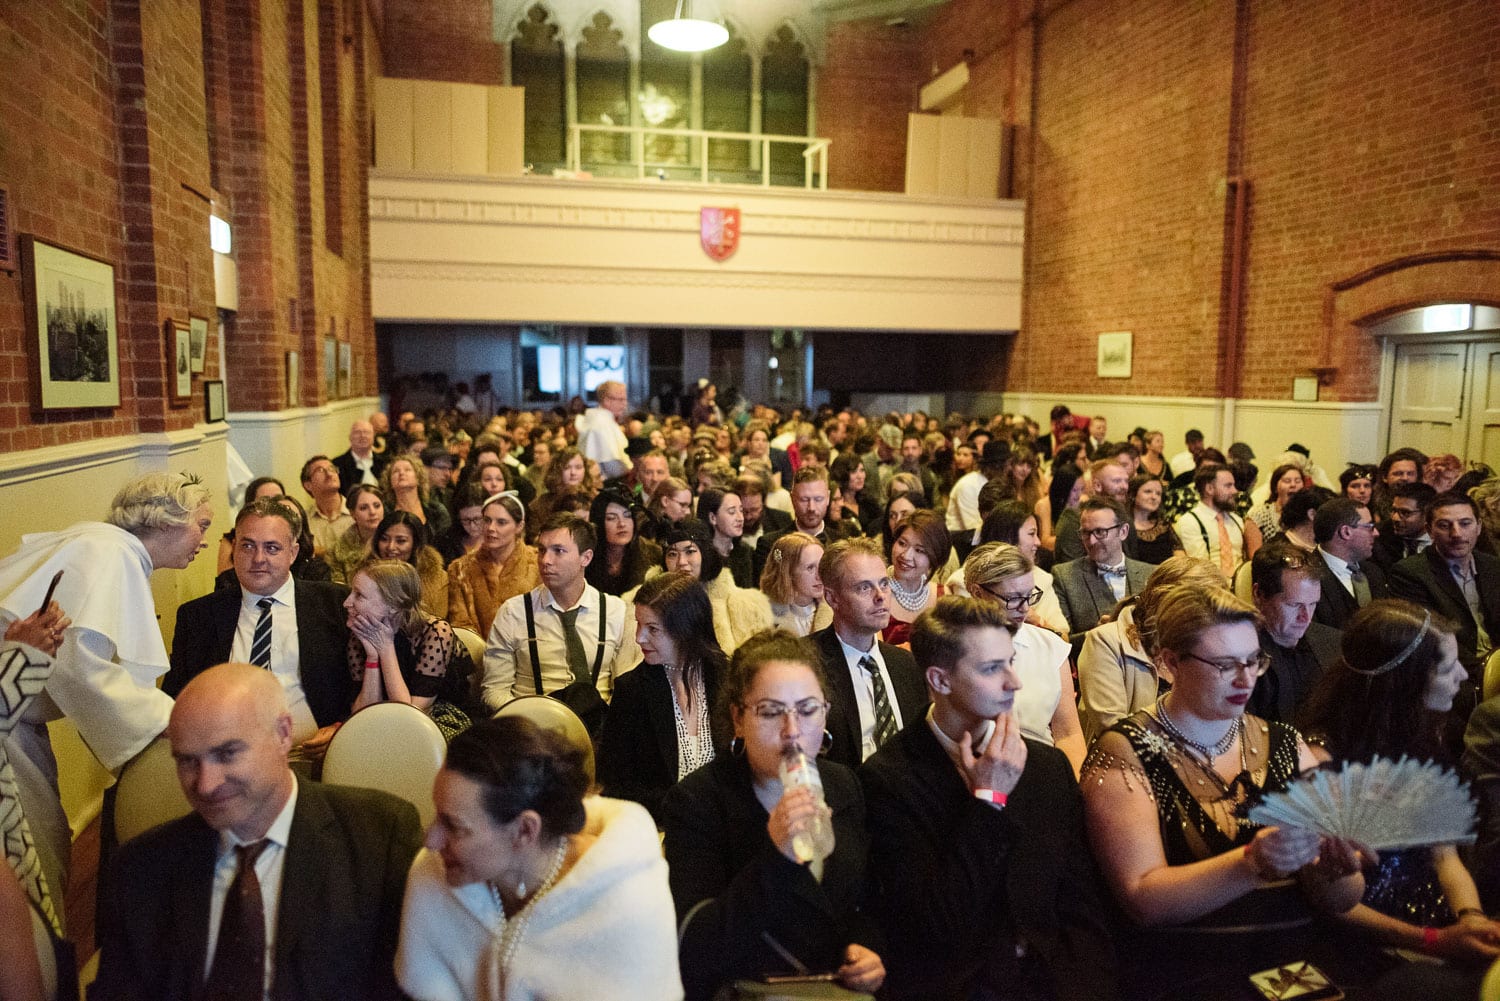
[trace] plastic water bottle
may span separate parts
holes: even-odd
[[[833,853],[835,841],[830,812],[826,806],[822,781],[815,761],[810,759],[794,743],[783,752],[779,769],[783,791],[801,787],[811,788],[815,796],[817,810],[813,818],[793,838],[793,849],[799,861],[820,863]]]

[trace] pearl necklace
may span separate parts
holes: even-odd
[[[890,591],[900,605],[908,611],[919,612],[925,607],[929,599],[930,581],[924,581],[918,589],[907,591],[897,578],[892,573],[889,577],[890,585]]]
[[[1202,744],[1188,737],[1171,719],[1167,712],[1165,699],[1157,702],[1156,706],[1158,718],[1169,735],[1182,744],[1193,749],[1211,761],[1228,751],[1240,733],[1243,721],[1241,716],[1236,718],[1221,739],[1212,745]]]
[[[559,841],[551,867],[537,890],[514,916],[504,919],[500,942],[499,971],[503,977],[510,967],[513,956],[524,934],[536,903],[549,891],[561,872],[568,848],[568,837],[563,835]],[[487,882],[492,897],[503,918],[504,916],[503,903],[499,889],[493,882]],[[524,893],[524,881],[517,888]]]

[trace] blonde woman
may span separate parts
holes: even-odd
[[[391,460],[381,474],[381,492],[387,511],[405,511],[426,524],[430,537],[437,537],[445,533],[451,525],[451,515],[443,506],[430,498],[426,469],[421,462],[408,456],[401,456]]]
[[[806,636],[831,624],[832,611],[823,599],[823,587],[817,571],[825,549],[813,536],[794,530],[778,538],[772,546],[760,579],[760,589],[769,599],[775,627],[786,630],[798,636]]]

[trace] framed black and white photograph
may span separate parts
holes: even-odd
[[[186,402],[191,395],[192,378],[191,357],[191,337],[189,327],[177,320],[167,320],[166,325],[166,345],[172,360],[171,384],[173,388],[172,397],[178,403]]]
[[[29,325],[34,343],[31,368],[37,409],[47,410],[119,406],[120,396],[116,294],[113,264],[25,236],[23,243],[24,285]]]
[[[352,378],[352,352],[351,345],[347,342],[340,342],[338,348],[338,389],[340,398],[347,398],[351,396]]]
[[[323,360],[324,372],[325,400],[334,400],[337,396],[337,342],[331,335],[323,339]]]
[[[205,370],[205,361],[208,330],[208,318],[194,315],[190,315],[189,322],[191,361],[191,370],[193,374],[202,374]]]
[[[1098,337],[1097,375],[1101,378],[1130,378],[1132,373],[1132,360],[1133,338],[1132,331],[1099,333]]]
[[[224,383],[221,379],[203,382],[205,398],[205,420],[209,423],[221,422],[225,420],[226,403]]]

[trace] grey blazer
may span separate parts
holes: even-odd
[[[1117,601],[1112,591],[1089,559],[1085,556],[1053,567],[1055,590],[1071,634],[1078,636],[1095,627],[1103,616],[1111,613]],[[1138,594],[1156,567],[1151,564],[1127,558],[1124,559],[1126,576],[1126,597]]]

